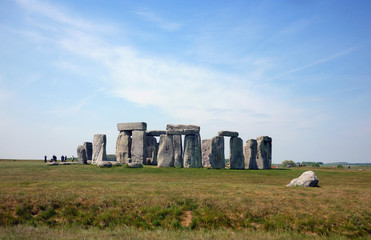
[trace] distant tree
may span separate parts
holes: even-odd
[[[284,160],[281,164],[282,167],[296,167],[297,166],[295,162],[291,160]]]
[[[320,164],[318,163],[314,163],[313,162],[312,167],[320,167]]]
[[[338,164],[337,167],[338,168],[343,168],[343,165],[342,164]]]

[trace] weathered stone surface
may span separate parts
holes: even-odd
[[[157,161],[158,147],[157,139],[153,136],[150,136],[146,135],[145,142],[145,163],[143,164],[150,165],[157,165]]]
[[[79,145],[77,149],[78,162],[81,164],[87,164],[87,158],[86,149],[81,145]]]
[[[132,131],[136,130],[145,131],[147,130],[147,124],[144,122],[134,122],[130,123],[118,123],[117,126],[118,131]]]
[[[132,139],[130,136],[127,131],[121,131],[118,136],[117,138],[116,145],[116,161],[122,164],[128,164],[131,158],[131,151]]]
[[[244,148],[245,164],[245,168],[248,169],[258,169],[257,162],[256,164],[257,150],[257,141],[254,139],[250,139],[246,141],[246,145]]]
[[[272,154],[272,140],[270,137],[266,136],[262,136],[257,138],[257,150],[258,150],[256,159],[257,165],[259,169],[269,169],[271,168]]]
[[[131,156],[131,161],[129,161],[129,163],[138,164],[143,164],[145,159],[144,160],[145,154],[145,144],[144,146],[145,140],[145,131],[133,131],[132,133],[132,137]]]
[[[146,136],[160,136],[166,134],[166,131],[164,130],[149,130],[151,131],[146,131]]]
[[[207,168],[211,167],[209,156],[211,148],[211,139],[206,139],[202,140],[201,148],[202,156],[202,166]]]
[[[225,164],[224,145],[224,137],[220,136],[216,136],[211,139],[211,147],[209,157],[212,168],[218,168],[216,169],[225,168]]]
[[[87,160],[92,160],[92,150],[93,152],[92,143],[90,142],[84,142],[83,147],[84,147],[86,152]]]
[[[112,163],[107,161],[100,161],[102,162],[98,162],[97,165],[99,167],[112,167]]]
[[[244,169],[245,167],[244,157],[243,152],[243,141],[241,138],[237,137],[231,137],[230,140],[230,169]]]
[[[134,163],[136,162],[132,163],[134,162],[130,163],[129,162],[128,167],[133,168],[141,168],[144,166],[140,163]]]
[[[173,139],[173,135],[161,135],[160,137],[158,154],[157,161],[157,166],[160,167],[174,167],[174,156]]]
[[[296,186],[313,187],[318,187],[318,184],[319,180],[316,175],[313,171],[306,171],[299,177],[292,180],[287,186]]]
[[[182,168],[183,166],[183,155],[182,140],[182,136],[180,135],[174,135],[173,138],[174,157],[174,166]]]
[[[191,134],[196,134],[200,132],[200,127],[195,125],[190,125],[172,124],[168,124],[166,128],[167,132],[168,135],[169,133],[173,135],[184,134],[182,135]],[[177,131],[179,132],[176,132]]]
[[[184,143],[185,147],[184,148],[184,167],[187,168],[198,168],[202,167],[201,145],[199,134],[195,135],[186,135],[185,138]]]
[[[230,131],[219,131],[218,134],[219,136],[234,137],[238,137],[239,133],[238,132]]]
[[[59,163],[57,162],[47,162],[46,165],[49,166],[59,166]]]
[[[92,164],[97,164],[100,162],[105,161],[107,160],[106,153],[106,135],[104,134],[96,134],[94,135],[93,144],[93,149]]]
[[[184,130],[167,130],[166,133],[168,135],[195,135],[199,134],[199,131],[186,129]]]

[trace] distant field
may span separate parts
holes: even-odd
[[[359,238],[369,239],[371,235],[371,170],[357,166],[350,169],[316,168],[302,168],[259,170],[228,170],[159,168],[148,166],[138,169],[121,167],[101,168],[86,165],[46,166],[40,161],[19,161],[1,160],[0,165],[0,239],[119,239],[247,239],[317,239],[327,238],[336,239]],[[290,180],[297,177],[306,170],[314,170],[319,179],[319,188],[286,187]]]

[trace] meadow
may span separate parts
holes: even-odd
[[[108,168],[84,165],[47,166],[41,161],[22,161],[0,160],[0,239],[238,239],[371,239],[371,169],[358,166],[350,169],[318,168],[301,168],[258,170],[233,170],[158,168],[151,165],[136,169],[119,166]],[[314,170],[320,180],[318,188],[286,187],[290,180],[299,176],[306,170]]]

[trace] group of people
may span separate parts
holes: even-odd
[[[67,162],[68,158],[67,156],[62,155],[61,158],[61,162]],[[50,160],[50,162],[57,162],[57,156],[55,155],[53,155]],[[46,164],[48,157],[47,159],[47,155],[45,155],[44,157],[44,161]],[[71,159],[73,163],[74,160],[74,156],[73,155]]]

